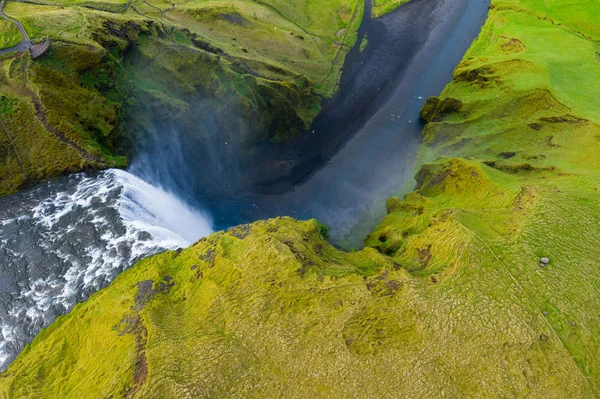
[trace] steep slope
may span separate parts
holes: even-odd
[[[599,4],[589,1],[494,0],[488,21],[441,97],[429,99],[421,116],[430,122],[425,128],[415,191],[403,198],[388,200],[388,216],[368,238],[363,252],[342,253],[325,243],[326,229],[314,221],[300,222],[285,218],[243,226],[210,236],[184,251],[167,253],[145,260],[120,276],[112,284],[41,333],[0,379],[0,391],[7,397],[239,397],[521,397],[552,398],[600,396],[599,355],[600,257],[600,205],[597,155],[600,151],[600,120],[597,88],[600,81]]]
[[[0,196],[41,179],[75,171],[126,165],[128,156],[140,149],[158,134],[165,135],[160,124],[175,124],[195,140],[207,139],[201,126],[218,125],[215,131],[224,132],[219,141],[237,144],[233,150],[241,158],[260,140],[283,141],[305,130],[320,109],[321,99],[333,95],[346,53],[354,43],[362,17],[363,3],[358,0],[332,1],[322,5],[309,1],[225,1],[166,2],[133,0],[126,3],[93,1],[9,2],[4,9],[7,14],[20,20],[33,41],[49,37],[52,43],[49,53],[38,60],[31,60],[26,53],[12,53],[1,58],[0,91],[7,105],[1,115]],[[6,45],[14,43],[14,31],[9,24],[1,33]]]
[[[0,48],[5,48],[14,46],[18,44],[22,39],[21,35],[17,28],[14,24],[9,22],[5,20],[0,20]]]
[[[600,183],[597,156],[600,149],[600,102],[597,91],[600,75],[599,49],[600,7],[597,2],[583,1],[573,2],[493,1],[489,19],[480,36],[457,69],[453,81],[439,98],[430,98],[422,112],[422,117],[430,122],[424,129],[424,141],[419,155],[422,166],[417,176],[417,190],[403,201],[389,200],[390,214],[368,240],[368,244],[389,255],[415,274],[471,296],[479,296],[485,309],[495,297],[477,283],[473,292],[463,281],[486,270],[480,277],[503,289],[516,288],[536,316],[543,316],[552,335],[559,340],[595,394],[599,395],[599,350],[597,338],[600,324],[596,309],[599,305],[600,269],[597,261],[598,219]],[[466,261],[464,247],[479,246],[479,259]],[[538,376],[550,376],[543,369],[532,370]],[[549,265],[539,262],[540,258],[549,258]]]

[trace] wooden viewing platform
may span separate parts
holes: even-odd
[[[50,39],[43,40],[45,41],[29,45],[29,49],[30,55],[32,59],[36,59],[40,57],[47,52],[50,46]]]
[[[0,56],[9,52],[29,50],[32,59],[37,59],[47,52],[50,46],[50,40],[47,38],[41,42],[33,43],[29,37],[23,25],[19,20],[10,18],[4,12],[4,8],[7,0],[0,0],[0,17],[16,25],[22,36],[23,40],[17,45],[10,48],[0,50]]]

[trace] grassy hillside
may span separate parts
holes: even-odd
[[[600,119],[597,89],[600,78],[600,46],[598,42],[600,4],[591,1],[495,0],[485,27],[440,97],[429,99],[421,115],[427,120],[414,193],[387,202],[388,216],[367,239],[363,252],[342,253],[325,243],[326,230],[315,221],[300,222],[285,218],[261,222],[212,235],[180,253],[170,252],[147,259],[119,276],[111,285],[43,331],[0,378],[0,391],[6,397],[308,397],[484,397],[583,398],[600,396],[600,315],[600,247],[600,165]]]
[[[316,85],[315,91],[325,96],[330,96],[335,88],[344,54],[356,40],[356,31],[362,19],[362,0],[338,0],[324,3],[308,0],[298,1],[280,0],[262,1],[240,0],[215,1],[203,0],[185,1],[133,0],[130,7],[122,14],[97,13],[97,9],[116,10],[124,7],[127,3],[116,1],[49,1],[41,2],[46,6],[27,3],[9,2],[6,7],[7,13],[20,19],[32,38],[49,35],[62,40],[93,44],[98,42],[98,31],[107,19],[126,20],[139,24],[143,22],[152,21],[158,26],[196,34],[199,40],[206,41],[226,54],[249,62],[260,74],[270,78],[277,78],[277,68],[292,74],[305,76]]]
[[[16,26],[16,25],[5,20],[0,20],[0,48],[6,48],[14,46],[18,44],[22,39],[22,37]]]
[[[49,1],[37,4],[9,1],[4,9],[7,14],[21,21],[32,40],[50,37],[52,44],[49,53],[35,62],[22,52],[0,58],[0,95],[6,97],[6,110],[0,116],[0,184],[0,196],[42,179],[75,171],[125,165],[133,147],[142,144],[158,122],[179,124],[192,130],[199,125],[197,104],[209,102],[242,120],[251,129],[221,129],[239,134],[225,140],[242,143],[246,152],[259,140],[282,141],[306,130],[320,109],[320,100],[334,93],[346,53],[354,45],[363,10],[362,0],[336,0],[324,4],[314,1],[252,1],[248,0],[164,2],[153,0],[134,0],[129,3],[113,1]],[[14,44],[14,26],[8,24],[0,33],[0,40],[8,46]]]
[[[0,139],[0,194],[9,193],[22,186],[52,176],[89,169],[125,165],[126,159],[110,155],[113,140],[118,134],[118,103],[100,95],[99,91],[83,82],[83,72],[94,77],[104,69],[102,51],[82,51],[80,47],[63,47],[54,50],[52,55],[34,63],[25,55],[4,57],[0,62]],[[74,63],[77,56],[81,63]]]

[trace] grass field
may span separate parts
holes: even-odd
[[[455,72],[454,78],[439,98],[429,99],[421,114],[427,121],[416,173],[417,189],[402,199],[392,198],[387,203],[388,215],[367,239],[364,251],[342,253],[325,242],[326,230],[315,221],[300,222],[285,218],[251,224],[215,234],[178,253],[170,252],[144,260],[41,333],[0,379],[0,391],[7,397],[80,397],[84,396],[169,397],[468,397],[592,398],[600,396],[600,317],[596,309],[600,308],[600,215],[600,103],[596,92],[600,82],[600,46],[596,40],[600,4],[586,1],[496,0],[481,34]]]
[[[125,158],[113,157],[108,150],[113,128],[117,125],[116,114],[117,105],[100,96],[97,90],[81,88],[79,71],[65,68],[65,62],[70,63],[75,55],[72,51],[61,52],[55,51],[52,55],[37,63],[32,63],[26,55],[1,59],[0,80],[0,137],[0,194],[12,192],[20,187],[46,178],[84,170],[110,166],[125,166]],[[85,61],[79,66],[93,75],[102,57],[91,58],[89,54],[84,54]],[[78,104],[76,109],[72,104]]]
[[[246,0],[210,1],[206,0],[180,1],[135,0],[125,14],[108,14],[97,11],[84,6],[111,9],[102,2],[88,1],[82,2],[44,2],[55,6],[11,2],[7,3],[6,12],[20,19],[32,37],[49,37],[88,44],[97,28],[96,22],[103,17],[124,20],[149,20],[170,27],[189,30],[229,55],[244,60],[258,67],[260,73],[268,77],[274,77],[273,70],[279,68],[292,74],[305,76],[314,83],[316,92],[327,97],[332,95],[339,79],[339,71],[343,63],[345,54],[356,43],[356,32],[362,19],[363,0],[338,0],[325,3],[307,0],[297,2],[274,0],[261,2]],[[126,4],[115,2],[119,7]]]
[[[18,44],[23,39],[20,33],[17,28],[14,24],[2,19],[0,22],[0,48],[6,48],[14,46]]]

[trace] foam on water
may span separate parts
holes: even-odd
[[[207,216],[190,207],[176,196],[146,182],[124,171],[116,170],[112,172],[117,175],[119,181],[125,190],[121,200],[119,211],[123,219],[140,229],[150,231],[157,239],[161,237],[165,242],[176,241],[180,244],[184,242],[186,246],[200,237],[210,234],[211,228]]]
[[[79,174],[45,184],[15,195],[0,199],[0,368],[5,368],[40,329],[48,325],[58,316],[67,312],[77,303],[108,284],[123,270],[142,258],[169,249],[182,248],[211,233],[210,221],[203,213],[187,205],[174,195],[131,174],[120,170],[110,170],[94,175]]]

